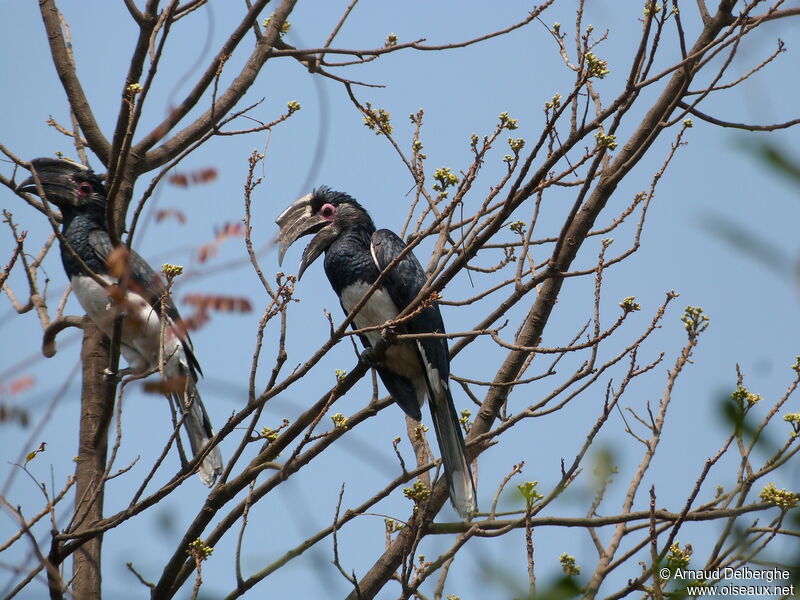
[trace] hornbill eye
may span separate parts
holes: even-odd
[[[83,197],[92,194],[93,190],[92,185],[88,182],[83,181],[78,184],[78,189],[79,195]]]
[[[323,205],[320,211],[320,216],[328,220],[332,220],[333,217],[336,211],[336,209],[332,204],[328,203]]]

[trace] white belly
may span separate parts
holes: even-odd
[[[371,295],[369,299],[354,318],[353,321],[357,329],[381,325],[397,317],[399,311],[387,292],[382,289],[378,289]],[[391,364],[391,369],[413,381],[422,376],[422,368],[415,348],[407,342],[402,342],[389,347],[385,355],[384,362]],[[358,283],[349,286],[342,291],[341,302],[348,315],[370,288],[370,284]],[[381,338],[381,330],[374,330],[363,334],[369,341],[372,346],[376,345]]]
[[[74,276],[71,281],[73,290],[79,302],[90,318],[110,339],[113,335],[114,319],[124,313],[120,350],[132,370],[139,373],[156,368],[158,364],[160,332],[160,315],[141,295],[128,291],[123,301],[112,301],[106,290],[91,278],[86,276]],[[185,362],[182,346],[175,334],[170,321],[165,334],[165,359],[168,363],[175,359]],[[112,283],[109,278],[100,276],[105,282]]]

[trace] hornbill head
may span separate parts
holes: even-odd
[[[105,208],[106,192],[102,179],[91,170],[79,164],[67,160],[50,158],[38,158],[31,161],[31,167],[38,177],[46,199],[63,210],[78,209],[94,205],[100,208]],[[39,195],[39,190],[33,175],[17,185],[17,191],[31,193]]]
[[[304,251],[298,272],[298,281],[309,265],[313,263],[340,235],[358,223],[364,223],[374,231],[374,226],[369,216],[360,204],[347,194],[334,191],[324,185],[293,203],[275,220],[280,228],[279,238],[279,263],[280,265],[287,250],[298,238],[316,233]]]

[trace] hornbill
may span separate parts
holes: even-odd
[[[182,326],[179,314],[161,278],[142,257],[133,251],[109,257],[115,249],[108,232],[106,223],[107,197],[102,179],[86,167],[66,160],[39,157],[30,162],[39,179],[45,200],[59,207],[63,217],[62,233],[75,255],[105,283],[101,285],[95,281],[62,243],[61,248],[62,263],[75,295],[89,317],[108,337],[112,338],[116,317],[123,315],[119,348],[129,365],[127,372],[142,374],[158,369],[161,341],[161,316],[163,308],[165,318],[163,358],[169,396],[178,408],[185,410],[185,425],[193,453],[198,454],[214,434],[209,418],[196,387],[198,374],[202,374],[188,334]],[[210,487],[222,470],[222,457],[218,447],[214,447],[205,457],[199,468],[199,475],[204,484]],[[40,194],[32,175],[17,187],[17,191]],[[123,286],[115,285],[121,277]]]
[[[304,251],[298,273],[298,280],[308,266],[324,252],[324,270],[346,314],[350,314],[381,274],[407,245],[396,234],[386,229],[377,230],[366,210],[348,194],[321,187],[291,205],[275,220],[279,226],[279,264],[292,243],[302,236],[316,234]],[[475,489],[470,467],[465,455],[464,439],[449,387],[449,354],[446,340],[441,337],[427,337],[391,344],[379,361],[370,350],[381,338],[381,331],[373,330],[359,336],[366,349],[362,357],[366,363],[375,368],[392,397],[411,418],[421,421],[421,407],[428,398],[435,431],[444,464],[444,470],[452,504],[463,517],[476,511]],[[409,251],[392,268],[352,320],[356,329],[381,325],[393,319],[414,300],[426,282],[425,272],[414,255]],[[438,305],[431,303],[402,323],[402,331],[412,334],[445,332]]]

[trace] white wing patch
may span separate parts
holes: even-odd
[[[380,272],[384,271],[383,270],[379,264],[377,258],[375,254],[375,250],[374,243],[370,243],[370,252],[373,262],[378,270]]]
[[[419,340],[416,340],[416,344],[424,366],[429,381],[432,388],[432,392],[438,397],[443,393],[442,386],[447,387],[447,382],[443,380],[440,376],[439,370],[431,365]]]

